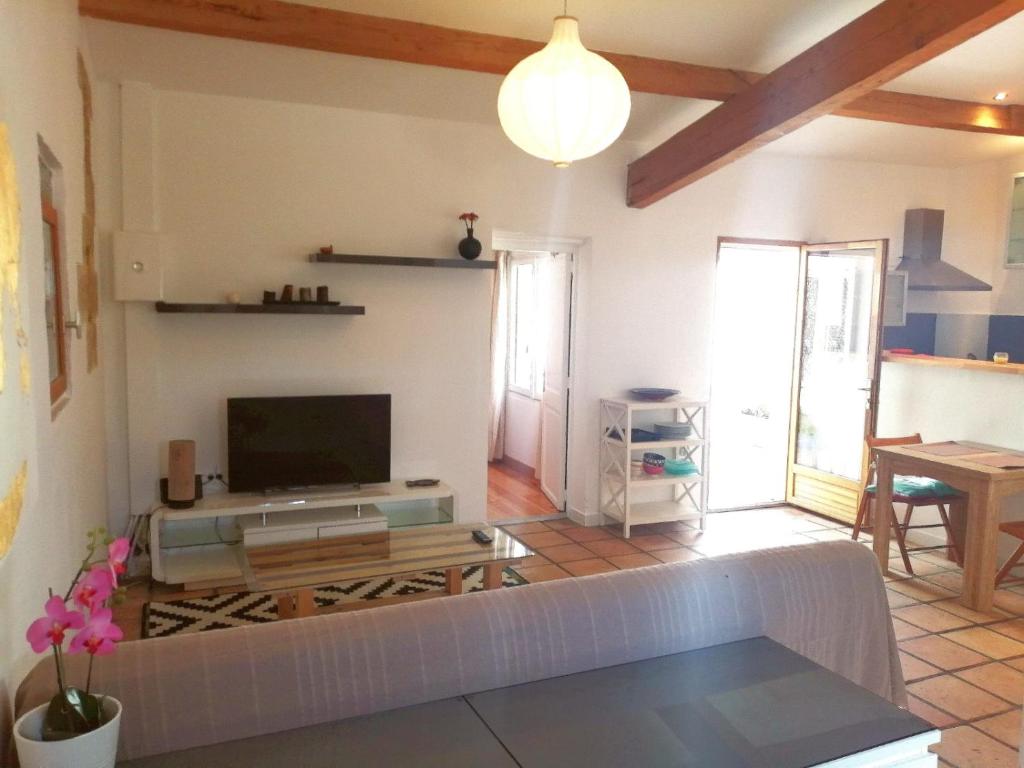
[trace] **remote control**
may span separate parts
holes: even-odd
[[[489,544],[493,541],[492,537],[491,537],[481,530],[473,530],[472,533],[472,538],[477,542],[484,545]]]
[[[437,486],[440,481],[436,479],[418,479],[414,480],[407,480],[405,483],[408,488],[420,487],[428,487]]]

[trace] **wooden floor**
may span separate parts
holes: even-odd
[[[489,522],[502,522],[552,516],[559,513],[540,489],[539,483],[533,475],[533,470],[521,465],[504,461],[495,461],[488,465],[488,511],[487,518]]]

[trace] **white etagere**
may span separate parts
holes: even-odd
[[[599,510],[602,516],[622,523],[624,536],[629,538],[631,526],[670,521],[699,521],[700,529],[704,530],[707,510],[708,424],[707,402],[674,398],[669,400],[653,402],[624,399],[601,399]],[[689,459],[697,465],[699,473],[690,475],[631,475],[631,460],[641,458],[646,451],[658,452],[670,459]],[[633,442],[632,429],[637,428],[653,431],[653,423],[663,421],[674,421],[689,424],[693,429],[689,438]],[[663,498],[669,492],[672,498]]]

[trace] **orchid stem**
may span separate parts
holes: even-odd
[[[59,688],[62,696],[66,696],[66,691],[62,655],[60,651],[60,647],[54,642],[52,646],[54,654]]]
[[[93,664],[95,656],[94,654],[90,654],[87,674],[86,689],[86,694],[89,694],[91,689],[91,677],[93,669]]]

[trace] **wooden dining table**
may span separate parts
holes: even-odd
[[[894,475],[921,476],[936,479],[966,494],[966,499],[952,513],[954,531],[961,529],[963,538],[959,543],[964,557],[961,603],[982,613],[992,609],[997,565],[1000,515],[1003,498],[1024,492],[1024,452],[967,441],[949,441],[941,443],[879,447],[875,449],[877,491],[874,513],[873,548],[883,573],[889,574],[890,510],[892,503]]]

